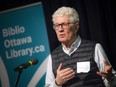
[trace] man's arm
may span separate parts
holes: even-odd
[[[46,74],[45,87],[60,87],[62,86],[57,86],[55,82],[55,78],[52,70],[52,64],[51,55],[49,55],[48,58],[47,70]]]
[[[104,50],[100,44],[96,44],[95,51],[95,60],[98,66],[99,70],[100,71],[96,73],[99,74],[101,76],[102,76],[103,79],[106,86],[107,87],[111,86],[112,87],[116,87],[116,78],[115,80],[116,76],[115,77],[116,73],[116,70],[115,72],[111,65],[106,55]]]

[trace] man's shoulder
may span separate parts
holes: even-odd
[[[85,39],[82,39],[81,42],[81,46],[91,46],[95,47],[98,42],[96,41],[89,40]]]
[[[62,45],[60,45],[57,47],[51,52],[52,54],[58,52],[60,50],[62,50]]]
[[[83,42],[81,43],[86,43],[95,44],[99,42],[96,41],[84,39],[80,40]]]

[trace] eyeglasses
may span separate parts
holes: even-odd
[[[63,24],[59,24],[55,25],[54,23],[53,28],[56,30],[58,30],[61,25],[61,28],[65,29],[69,28],[69,26],[70,24],[74,24],[75,23],[61,23]]]

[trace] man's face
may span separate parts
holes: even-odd
[[[69,21],[69,17],[67,16],[63,16],[59,17],[56,17],[54,21],[55,29],[55,31],[57,35],[58,40],[62,43],[65,44],[69,43],[73,40],[75,39],[72,39],[76,37],[76,31],[78,31],[78,27],[79,27],[78,23],[72,23]]]

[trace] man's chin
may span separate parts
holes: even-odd
[[[66,42],[66,39],[64,38],[59,38],[58,40],[61,42]]]
[[[58,40],[62,43],[65,43],[67,41],[65,40]]]

